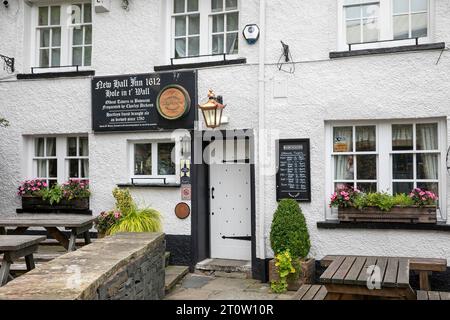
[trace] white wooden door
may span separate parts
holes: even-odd
[[[231,259],[240,260],[251,260],[251,187],[250,164],[246,163],[220,163],[210,165],[210,230],[211,258]]]

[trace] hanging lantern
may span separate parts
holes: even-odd
[[[206,127],[213,129],[219,127],[222,122],[222,118],[223,110],[226,106],[222,104],[222,97],[216,97],[212,89],[210,89],[208,93],[208,102],[202,105],[197,105],[202,111]]]

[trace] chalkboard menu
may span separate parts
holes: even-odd
[[[98,77],[92,78],[92,123],[94,132],[136,131],[171,130],[179,128],[188,129],[193,129],[196,118],[197,92],[197,71],[180,72],[125,75]],[[178,117],[171,119],[160,114],[159,104],[164,104],[164,110],[168,110],[173,106],[175,112],[182,108],[182,114]],[[178,94],[181,91],[183,95]]]
[[[278,140],[277,145],[277,201],[283,199],[292,199],[303,202],[311,202],[311,188],[310,165],[310,143],[309,139],[296,139],[294,140]]]

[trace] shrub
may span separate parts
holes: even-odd
[[[277,254],[275,258],[275,266],[277,267],[280,279],[277,281],[272,281],[271,288],[274,293],[282,293],[286,291],[288,287],[287,279],[289,275],[297,273],[294,267],[292,258],[288,249],[287,251]]]
[[[58,185],[55,185],[50,188],[44,188],[40,190],[37,194],[42,197],[43,200],[45,200],[49,201],[50,205],[53,205],[53,203],[59,203],[63,198],[64,197],[62,188]]]
[[[123,215],[127,215],[130,212],[136,209],[136,205],[133,199],[129,190],[127,189],[123,189],[115,188],[112,193],[116,201],[115,205],[116,209],[116,210],[120,211]]]
[[[389,211],[394,205],[393,197],[390,195],[386,193],[377,192],[375,193],[368,193],[366,196],[366,204],[367,206],[376,207],[383,211]]]
[[[271,228],[270,239],[272,248],[277,255],[288,250],[293,258],[304,258],[308,255],[310,248],[310,241],[305,218],[297,202],[291,199],[285,199],[280,201],[277,209],[274,215]]]
[[[133,232],[137,233],[142,232],[158,232],[162,230],[161,223],[161,215],[157,210],[149,208],[142,209],[138,209],[135,207],[125,215],[122,215],[121,219],[116,222],[109,230],[108,234],[112,235],[119,232]]]
[[[412,206],[415,204],[412,198],[409,196],[403,193],[399,193],[401,194],[398,194],[393,197],[393,201],[395,206],[405,207]]]
[[[103,212],[96,218],[95,222],[95,226],[97,230],[101,233],[107,234],[112,226],[117,223],[120,219],[121,217],[121,213],[117,211],[112,210],[112,211]]]

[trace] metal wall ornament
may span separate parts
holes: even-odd
[[[183,220],[189,217],[191,211],[189,205],[183,202],[181,202],[177,204],[175,208],[175,214],[179,219]]]
[[[190,109],[191,101],[189,94],[186,89],[179,85],[172,84],[165,87],[159,94],[157,98],[157,109],[159,114],[164,118],[168,120],[176,120],[181,118],[188,114]]]
[[[2,59],[4,63],[4,70],[8,72],[9,73],[14,73],[15,69],[14,64],[15,66],[15,59],[11,57],[8,57],[4,55],[0,54],[0,59]]]
[[[198,105],[198,108],[202,111],[206,127],[213,129],[218,128],[222,123],[223,109],[227,106],[223,104],[222,96],[216,96],[213,90],[210,89],[208,93],[208,101],[202,105]]]

